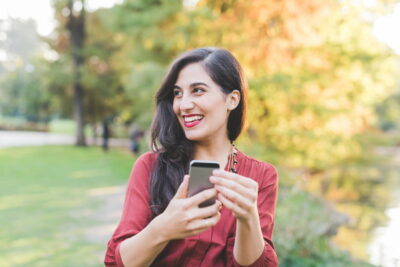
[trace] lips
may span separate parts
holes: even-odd
[[[204,117],[204,115],[198,114],[192,114],[190,115],[183,115],[183,122],[185,127],[190,128],[194,127],[201,123],[201,122]]]

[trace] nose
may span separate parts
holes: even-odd
[[[181,111],[193,109],[194,105],[193,100],[191,96],[184,93],[181,99],[180,104],[179,106]]]

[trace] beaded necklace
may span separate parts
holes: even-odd
[[[236,159],[237,154],[237,150],[234,144],[232,142],[232,151],[230,155],[229,153],[228,160],[228,170],[234,173],[238,173],[237,172],[236,166],[238,162],[237,161],[237,157]]]

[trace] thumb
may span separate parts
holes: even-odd
[[[174,197],[172,198],[176,199],[180,199],[185,198],[187,197],[188,187],[189,179],[189,175],[185,175],[182,182],[177,190],[177,191]]]

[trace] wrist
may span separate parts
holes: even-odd
[[[160,214],[159,216],[155,217],[148,225],[148,227],[147,227],[149,231],[155,239],[157,243],[166,243],[170,241],[171,239],[168,235],[168,231],[163,230],[163,229],[165,225],[162,221],[162,218]]]
[[[254,225],[255,224],[259,224],[259,216],[257,207],[255,207],[249,214],[249,216],[245,218],[238,219],[238,223],[242,224],[242,225],[250,227]]]

